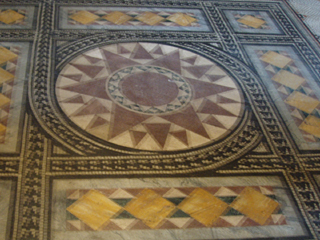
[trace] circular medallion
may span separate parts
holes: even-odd
[[[154,66],[131,66],[133,67],[128,67],[115,72],[107,82],[106,90],[112,100],[124,107],[133,111],[146,114],[151,114],[155,115],[169,113],[173,111],[176,111],[187,105],[192,98],[190,85],[179,75],[167,69]]]
[[[162,44],[148,43],[120,43],[99,47],[85,52],[68,63],[61,71],[56,83],[56,94],[57,100],[62,110],[69,120],[88,133],[103,140],[122,146],[143,150],[168,151],[183,150],[212,143],[228,135],[235,129],[242,117],[244,105],[242,93],[234,80],[228,75],[226,71],[211,61],[195,53],[175,47]]]

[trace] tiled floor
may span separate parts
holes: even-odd
[[[113,0],[109,1],[91,0],[2,0],[0,7],[0,239],[78,240],[82,239],[125,240],[177,239],[181,240],[224,239],[320,239],[320,29],[320,2],[316,0],[183,0]]]

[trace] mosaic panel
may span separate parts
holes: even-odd
[[[303,228],[297,221],[297,217],[291,201],[286,195],[282,183],[278,177],[232,177],[228,178],[197,178],[181,179],[177,178],[161,179],[119,179],[81,180],[54,180],[53,192],[52,239],[58,239],[67,236],[73,238],[88,233],[92,236],[114,237],[118,239],[116,235],[125,239],[129,236],[136,238],[146,233],[150,237],[161,236],[170,239],[174,237],[181,239],[207,239],[211,236],[207,233],[213,231],[218,238],[223,231],[231,238],[239,234],[243,237],[248,237],[259,228],[268,229],[266,237],[277,236],[294,236],[303,233]],[[186,229],[193,235],[187,235]],[[169,232],[174,235],[168,235]]]
[[[277,34],[281,34],[282,32],[281,30],[272,19],[268,13],[269,12],[261,11],[247,11],[241,10],[235,11],[229,10],[225,10],[224,12],[235,32],[244,33],[262,33]]]
[[[26,6],[13,6],[11,7],[1,7],[0,10],[0,29],[9,29],[7,28],[14,29],[28,29],[32,28],[32,26],[34,19],[34,7]]]
[[[259,72],[262,76],[267,86],[279,109],[281,109],[280,113],[287,119],[287,124],[301,148],[317,148],[320,143],[320,105],[319,88],[315,83],[313,77],[307,72],[305,67],[290,48],[276,48],[254,47],[252,58],[256,67],[260,70]]]
[[[88,51],[70,62],[61,72],[57,80],[56,91],[58,101],[62,109],[68,118],[84,130],[99,138],[118,145],[145,150],[178,150],[203,145],[221,138],[227,135],[236,127],[242,116],[243,110],[243,98],[240,89],[225,71],[212,62],[198,55],[188,51],[162,44],[144,43],[125,43],[108,45]]]
[[[73,231],[100,230],[124,230],[147,229],[180,229],[195,228],[218,227],[240,227],[278,225],[286,225],[286,218],[281,211],[281,207],[274,194],[273,188],[269,186],[253,186],[247,187],[240,186],[236,187],[214,187],[194,188],[190,187],[186,188],[162,188],[98,189],[77,189],[67,190],[66,195],[67,199],[67,230]]]
[[[166,8],[156,9],[158,8],[88,8],[73,8],[65,7],[61,9],[60,27],[64,29],[111,29],[128,30],[132,29],[151,30],[166,30],[189,31],[208,31],[210,30],[200,10],[180,9],[175,10]]]
[[[13,44],[2,43],[0,46],[0,152],[12,152],[16,151],[20,140],[19,138],[21,133],[21,125],[23,118],[23,103],[25,94],[23,94],[26,80],[25,76],[26,74],[26,61],[28,53],[28,44],[22,43],[11,43]]]

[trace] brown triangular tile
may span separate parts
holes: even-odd
[[[163,148],[167,139],[167,135],[168,135],[171,124],[152,123],[148,124],[146,123],[144,124],[143,124],[148,131],[160,145]]]
[[[147,133],[146,132],[134,131],[129,131],[133,139],[134,144],[135,146],[144,138]]]
[[[136,47],[132,53],[131,58],[134,59],[153,59],[153,58],[148,51],[147,51],[139,44],[138,43]]]
[[[96,99],[92,100],[94,101],[91,101],[74,114],[74,116],[81,116],[86,115],[97,114],[110,113],[110,111],[102,104]]]
[[[97,74],[101,72],[101,70],[105,67],[101,66],[97,66],[89,65],[78,64],[70,63],[70,64],[90,77],[93,78],[96,76],[97,76]]]
[[[179,140],[187,146],[189,145],[186,131],[185,130],[181,130],[183,131],[171,132],[170,134]]]
[[[197,78],[200,78],[207,73],[209,69],[211,69],[213,65],[201,65],[203,66],[199,65],[201,66],[196,66],[182,67],[190,73]]]
[[[180,57],[179,51],[178,50],[168,55],[166,55],[155,60],[147,63],[146,65],[150,65],[157,66],[169,69],[180,74],[181,74],[181,70]]]

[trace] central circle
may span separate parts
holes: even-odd
[[[133,102],[147,106],[159,106],[170,103],[178,96],[179,90],[176,84],[170,79],[166,76],[161,74],[149,72],[142,72],[138,73],[124,77],[120,87],[124,95]]]

